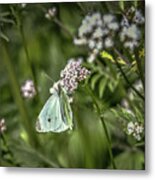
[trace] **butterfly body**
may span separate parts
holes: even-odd
[[[38,120],[36,124],[36,130],[39,132],[54,132],[59,133],[65,131],[69,129],[72,129],[73,125],[73,116],[71,108],[69,101],[69,98],[67,94],[63,88],[57,85],[52,87],[54,88],[50,89],[51,95],[43,107],[38,117]]]

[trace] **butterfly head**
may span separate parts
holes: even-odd
[[[54,84],[49,90],[51,95],[52,94],[59,93],[60,91],[61,86],[60,88],[60,82],[59,81],[55,83]]]

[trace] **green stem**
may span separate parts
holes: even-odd
[[[131,89],[133,89],[138,96],[142,99],[145,100],[145,97],[142,95],[141,94],[131,83],[127,77],[119,63],[118,64],[117,60],[115,56],[114,59],[118,68],[120,71],[125,80],[129,85]],[[121,56],[119,52],[115,49],[116,50],[114,50],[117,55]]]
[[[16,25],[18,29],[19,30],[23,45],[27,61],[27,65],[28,63],[31,78],[34,80],[35,87],[37,86],[37,82],[35,76],[35,75],[32,64],[29,54],[28,48],[26,40],[24,31],[22,21],[22,14],[19,13],[18,10],[14,9],[11,5],[10,9],[11,7],[12,14],[16,20]],[[36,90],[37,92],[37,87]],[[37,94],[38,96],[38,93]]]
[[[35,73],[34,73],[31,61],[28,50],[27,43],[25,37],[23,26],[24,25],[20,25],[19,29],[20,31],[20,33],[22,40],[24,48],[27,61],[28,65],[30,68],[30,72],[31,76],[34,81],[36,87],[36,82]]]
[[[115,161],[114,160],[112,150],[111,141],[108,131],[105,121],[103,117],[103,116],[100,117],[105,133],[107,138],[108,144],[108,148],[111,161],[114,169],[116,169]]]
[[[8,45],[4,40],[2,44],[3,55],[3,59],[7,70],[8,76],[10,80],[11,89],[13,93],[14,97],[14,99],[21,115],[21,120],[26,130],[27,134],[30,144],[34,146],[37,142],[37,138],[35,134],[34,129],[32,126],[32,124],[29,120],[28,112],[27,112],[22,96],[21,98],[20,88],[13,65],[11,61],[11,59],[8,48]]]
[[[80,8],[84,14],[84,15],[87,14],[87,13],[81,2],[77,2],[77,4]]]
[[[104,131],[105,131],[105,133],[107,140],[108,149],[111,162],[114,169],[116,169],[116,167],[112,151],[111,141],[108,131],[105,121],[103,117],[102,115],[101,117],[101,114],[99,106],[93,93],[89,87],[87,85],[87,89],[90,95],[91,96],[96,107],[97,112],[102,123]]]
[[[71,38],[74,38],[72,34],[64,24],[62,24],[62,22],[58,19],[55,17],[54,20],[55,23],[67,33],[68,33],[69,36],[71,36]]]

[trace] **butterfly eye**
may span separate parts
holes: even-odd
[[[51,120],[52,119],[48,118],[48,122],[51,122]]]

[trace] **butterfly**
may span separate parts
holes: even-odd
[[[50,90],[51,95],[43,107],[38,117],[38,119],[36,123],[36,131],[39,132],[54,132],[59,133],[73,128],[73,115],[71,107],[69,100],[69,97],[66,92],[64,88],[61,87],[59,83],[55,83],[53,87]]]

